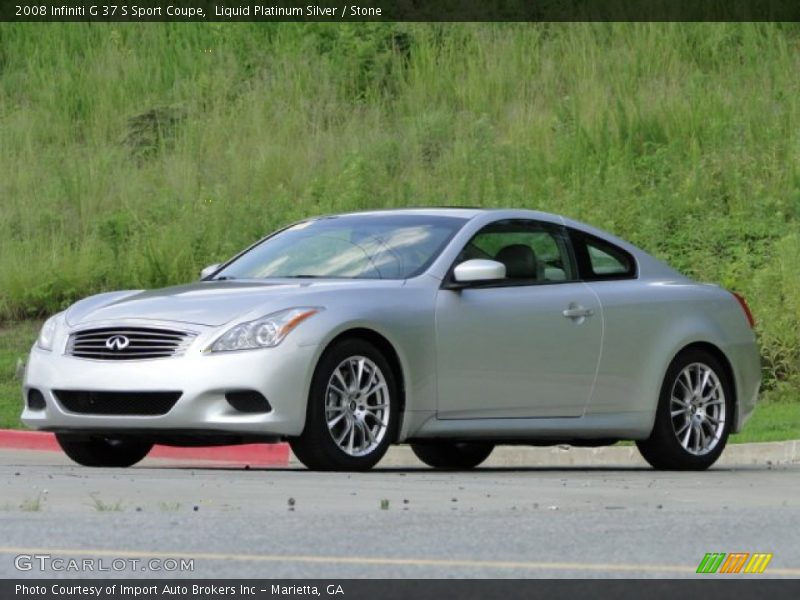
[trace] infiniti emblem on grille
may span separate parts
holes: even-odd
[[[129,346],[130,342],[129,338],[123,335],[114,335],[106,340],[105,345],[109,350],[119,351],[123,350]]]

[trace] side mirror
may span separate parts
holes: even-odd
[[[506,278],[506,268],[504,264],[498,261],[482,259],[471,259],[457,265],[454,269],[454,278],[457,283],[467,283],[500,280]]]
[[[202,269],[200,273],[200,279],[203,280],[215,273],[220,267],[222,263],[217,263],[208,266]]]

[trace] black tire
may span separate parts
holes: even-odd
[[[475,468],[488,458],[494,447],[493,443],[479,442],[432,442],[430,443],[412,443],[411,448],[414,454],[423,462],[429,466],[440,469],[463,470]]]
[[[649,439],[635,442],[641,454],[652,467],[662,470],[675,470],[698,471],[707,469],[716,462],[726,445],[734,415],[734,394],[732,384],[723,365],[717,357],[705,350],[692,348],[682,352],[673,360],[668,369],[661,389],[654,426]],[[724,420],[719,438],[715,446],[702,455],[694,454],[682,446],[676,429],[679,417],[673,418],[671,414],[673,404],[671,400],[673,387],[678,385],[677,379],[684,369],[695,363],[709,368],[717,378],[724,395],[724,402],[718,402],[725,407]]]
[[[372,344],[362,339],[350,338],[336,343],[325,351],[316,368],[312,381],[309,395],[305,427],[301,436],[289,440],[291,448],[298,460],[311,470],[330,471],[365,471],[377,464],[397,437],[399,396],[397,382],[390,364],[381,352]],[[338,446],[329,428],[326,418],[326,397],[329,382],[334,375],[335,370],[346,361],[355,357],[366,357],[377,367],[386,384],[386,395],[388,399],[388,422],[383,428],[383,435],[378,444],[366,454],[354,456]]]
[[[69,458],[80,465],[91,467],[130,467],[145,458],[154,444],[134,439],[87,435],[65,434],[56,434],[57,442]]]

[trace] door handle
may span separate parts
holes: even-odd
[[[576,319],[588,317],[592,316],[595,312],[589,308],[585,308],[579,305],[571,304],[569,308],[565,309],[562,313],[564,317],[572,319]]]

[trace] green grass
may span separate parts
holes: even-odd
[[[15,366],[18,359],[24,359],[38,332],[39,322],[23,322],[18,324],[0,327],[0,428],[23,428],[18,418],[21,412],[20,381],[15,378]],[[741,434],[733,436],[732,442],[736,443],[800,439],[800,402],[793,401],[793,391],[788,387],[782,390],[773,390],[765,392],[754,414]],[[177,510],[180,506],[168,506],[164,503],[162,510]]]
[[[42,510],[43,504],[43,500],[41,494],[40,494],[35,497],[23,500],[18,508],[24,512],[38,512]]]
[[[800,403],[794,402],[770,401],[767,394],[767,400],[758,405],[752,417],[745,425],[742,432],[731,437],[731,443],[765,442],[800,439]]]
[[[124,511],[124,505],[121,499],[114,502],[107,502],[98,497],[96,493],[89,494],[92,502],[91,505],[94,510],[98,512],[120,512]]]
[[[13,325],[0,325],[0,428],[17,428],[22,426],[19,419],[22,408],[21,380],[15,378],[18,360],[27,361],[27,354],[36,338],[41,323],[33,321],[24,321]]]
[[[154,287],[194,279],[202,266],[219,261],[284,223],[314,214],[378,207],[438,204],[527,207],[566,214],[621,235],[694,277],[744,293],[757,316],[766,390],[796,402],[800,396],[800,80],[800,25],[732,23],[554,24],[34,24],[0,24],[0,322],[43,317],[88,294],[111,289]]]

